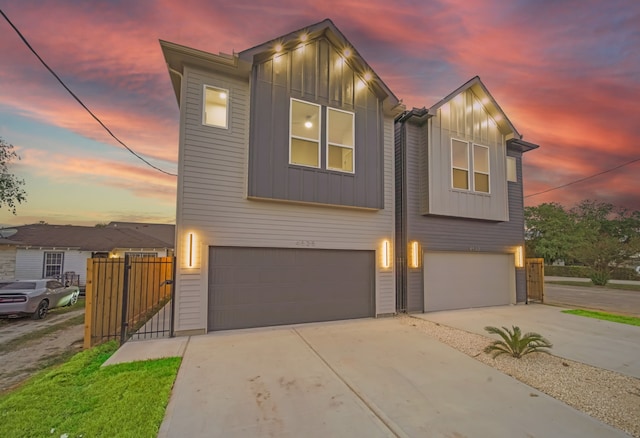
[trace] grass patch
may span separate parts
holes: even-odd
[[[122,364],[101,368],[102,363],[117,350],[117,343],[113,341],[77,354],[64,365],[39,373],[15,391],[0,397],[0,437],[66,436],[71,437],[156,437],[165,412],[171,389],[181,362],[181,358],[170,358]]]
[[[84,314],[81,314],[56,324],[39,329],[25,334],[1,344],[0,345],[0,353],[4,353],[16,350],[22,347],[26,343],[30,341],[36,340],[55,332],[60,331],[73,326],[82,325],[84,322]]]
[[[596,286],[590,281],[548,281],[545,283],[551,284],[571,286],[589,287],[598,288],[603,288],[602,286]],[[604,288],[621,290],[640,291],[640,285],[632,284],[628,284],[608,283]]]
[[[637,326],[640,326],[640,318],[628,316],[614,314],[603,312],[593,311],[578,309],[572,310],[565,310],[561,312],[564,313],[587,317],[604,320]]]

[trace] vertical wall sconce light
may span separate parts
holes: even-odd
[[[194,255],[193,250],[194,252],[193,241],[193,233],[189,233],[188,236],[188,267],[193,267],[193,263]]]
[[[391,256],[390,243],[387,239],[382,242],[382,264],[381,262],[382,267],[386,269],[391,267]]]
[[[517,248],[516,246],[515,259],[515,267],[518,268],[523,268],[524,266],[524,255],[523,248],[522,246],[518,246]]]
[[[420,245],[418,241],[411,241],[409,248],[409,268],[420,268]]]

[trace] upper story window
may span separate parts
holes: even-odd
[[[507,162],[506,160],[507,168],[507,181],[512,182],[517,182],[517,177],[516,158],[514,157],[507,156]]]
[[[327,136],[328,140],[327,151],[327,168],[333,170],[338,170],[346,172],[354,172],[354,115],[353,113],[331,108],[327,108]]]
[[[290,164],[300,165],[318,168],[322,168],[322,149],[326,149],[326,169],[353,173],[355,166],[354,159],[355,137],[355,113],[326,107],[326,115],[323,121],[320,105],[291,98],[290,112]],[[326,137],[322,139],[322,126],[326,133]]]
[[[452,163],[452,184],[453,188],[468,190],[469,188],[469,147],[468,143],[460,140],[452,139],[452,147],[451,151]]]
[[[203,124],[205,125],[223,128],[228,128],[228,113],[229,91],[225,89],[220,88],[207,85],[204,85]]]
[[[473,160],[474,182],[473,190],[478,192],[489,193],[490,189],[489,180],[490,175],[489,172],[489,147],[474,144],[473,149]]]
[[[43,277],[46,278],[57,277],[61,276],[63,269],[64,252],[45,252],[44,256]]]
[[[485,146],[479,145],[456,139],[452,139],[451,148],[452,187],[456,189],[469,190],[482,193],[490,193],[490,171],[489,148]]]
[[[294,99],[291,99],[290,118],[290,163],[295,164],[313,167],[320,167],[320,111],[321,107],[318,105]]]

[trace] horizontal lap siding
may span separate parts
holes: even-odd
[[[206,327],[207,281],[206,254],[209,246],[235,246],[346,249],[376,250],[376,263],[379,264],[379,248],[383,239],[393,240],[393,120],[388,118],[384,121],[385,157],[385,173],[384,192],[387,209],[376,211],[253,200],[246,199],[249,112],[249,83],[188,68],[184,76],[182,117],[186,127],[181,134],[180,166],[176,254],[178,258],[176,314],[176,331],[202,330]],[[222,130],[201,125],[202,84],[225,87],[230,90],[230,130]],[[391,313],[395,312],[395,293],[393,272],[376,269],[377,314]],[[199,253],[197,261],[203,265],[191,269],[186,267],[187,247],[186,235],[189,231],[196,234]]]

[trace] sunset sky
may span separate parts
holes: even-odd
[[[0,7],[54,71],[120,139],[159,168],[176,173],[179,111],[158,41],[162,39],[217,54],[238,52],[329,17],[407,108],[430,106],[477,74],[525,139],[541,147],[524,155],[525,197],[640,158],[640,1],[632,0],[363,0],[232,0],[162,0],[56,1],[0,0]],[[0,137],[14,145],[22,159],[11,166],[12,172],[26,181],[27,200],[13,216],[6,208],[0,209],[0,225],[19,225],[43,221],[53,224],[93,225],[114,220],[171,223],[175,221],[175,178],[149,168],[113,140],[60,85],[26,47],[6,21],[0,15]],[[595,199],[640,211],[640,161],[571,187],[524,199],[527,206],[554,201],[570,206],[583,199]]]

